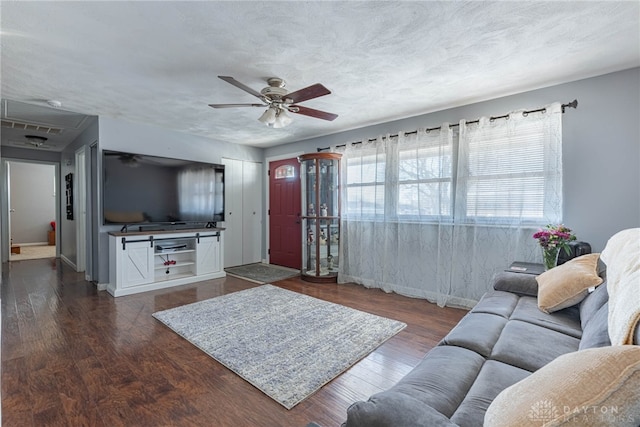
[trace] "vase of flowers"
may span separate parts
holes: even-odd
[[[561,224],[557,225],[553,225],[549,224],[543,229],[541,229],[533,235],[533,238],[537,239],[542,249],[543,258],[543,262],[545,270],[549,270],[557,265],[557,261],[560,250],[564,250],[569,256],[570,252],[569,241],[576,240],[576,236],[572,232],[572,230]]]

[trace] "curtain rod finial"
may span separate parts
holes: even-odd
[[[571,102],[566,104],[562,104],[562,110],[563,114],[565,112],[565,108],[569,107],[573,108],[577,108],[578,104],[578,103],[577,99],[575,99]]]

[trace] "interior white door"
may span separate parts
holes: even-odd
[[[257,163],[245,161],[243,164],[243,228],[242,242],[243,264],[257,263],[261,261],[262,223],[262,163]]]
[[[222,162],[225,166],[225,219],[224,224],[225,230],[224,249],[224,267],[229,267],[243,264],[243,254],[242,250],[243,234],[242,204],[243,202],[243,186],[242,182],[243,176],[243,161],[239,160],[222,158]]]

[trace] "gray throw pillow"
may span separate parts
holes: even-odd
[[[596,313],[608,300],[608,294],[606,286],[606,282],[605,282],[599,286],[580,303],[580,318],[583,331],[589,321]]]
[[[608,303],[605,303],[592,317],[587,324],[583,331],[582,337],[579,346],[579,350],[591,348],[610,346],[611,343],[608,332]]]

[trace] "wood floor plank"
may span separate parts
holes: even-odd
[[[5,263],[0,298],[2,310],[2,421],[6,426],[203,426],[303,427],[312,420],[324,427],[339,426],[346,417],[346,410],[350,404],[390,387],[415,366],[465,314],[464,310],[441,308],[427,302],[356,285],[312,284],[293,277],[274,284],[283,288],[407,323],[407,327],[291,410],[286,409],[152,317],[155,312],[258,286],[254,283],[231,277],[117,298],[96,290],[95,286],[61,262],[44,259]]]

